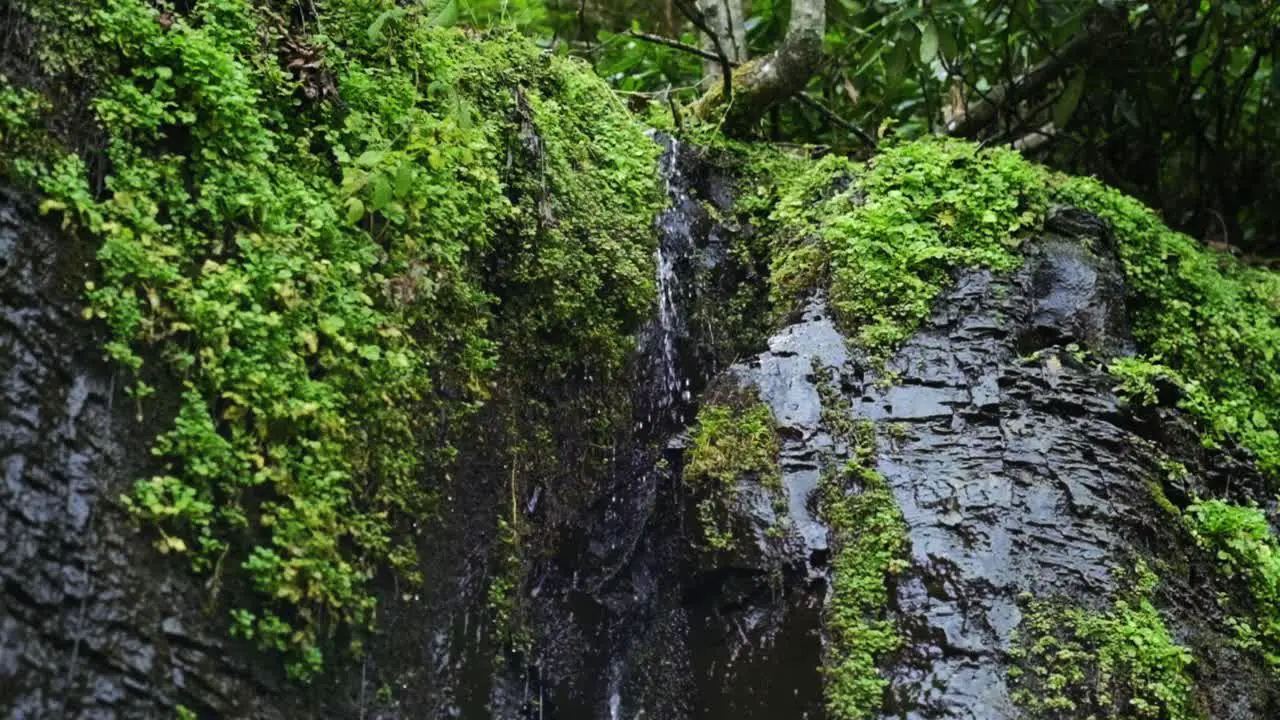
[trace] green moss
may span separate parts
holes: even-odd
[[[1207,250],[1191,238],[1171,230],[1139,202],[1090,179],[1053,176],[1009,151],[983,150],[964,142],[930,140],[892,146],[863,166],[833,155],[814,162],[802,156],[721,141],[718,145],[743,167],[740,208],[760,229],[757,252],[768,258],[772,302],[777,318],[787,315],[811,291],[827,291],[836,318],[862,348],[881,360],[915,329],[956,269],[982,267],[1003,271],[1019,267],[1021,240],[1038,229],[1051,202],[1082,207],[1101,215],[1113,225],[1127,282],[1133,326],[1143,354],[1118,360],[1110,369],[1122,380],[1122,391],[1140,400],[1155,401],[1155,378],[1163,377],[1184,389],[1180,407],[1202,420],[1207,445],[1232,440],[1256,453],[1261,468],[1275,478],[1280,465],[1280,273],[1248,266]]]
[[[1260,467],[1275,478],[1280,469],[1280,273],[1242,265],[1237,260],[1208,251],[1191,238],[1168,229],[1154,213],[1136,201],[1091,179],[1054,176],[1011,153],[950,140],[928,140],[892,146],[863,166],[835,156],[816,160],[724,142],[719,147],[739,158],[744,170],[742,210],[758,225],[771,270],[771,296],[777,316],[786,316],[810,291],[825,290],[838,321],[860,346],[881,360],[915,329],[956,269],[983,267],[1005,272],[1021,265],[1019,249],[1025,236],[1037,231],[1051,202],[1082,207],[1108,219],[1114,229],[1127,282],[1134,331],[1143,351],[1138,357],[1118,359],[1110,368],[1122,381],[1122,391],[1141,401],[1155,401],[1155,379],[1162,377],[1183,388],[1179,406],[1203,422],[1206,445],[1234,441],[1255,453]]]
[[[878,673],[879,662],[902,645],[901,634],[887,614],[890,596],[888,580],[906,567],[907,527],[890,487],[875,467],[875,427],[852,417],[851,407],[834,386],[827,371],[815,366],[819,392],[823,402],[822,424],[852,456],[837,468],[829,467],[824,471],[818,490],[819,513],[829,529],[833,552],[831,569],[832,585],[824,619],[826,643],[823,667],[828,711],[833,718],[844,720],[874,717],[882,703],[887,680]]]
[[[154,443],[161,472],[140,481],[124,502],[159,535],[160,549],[186,555],[216,590],[233,594],[233,631],[288,654],[290,673],[305,678],[320,670],[325,639],[338,627],[365,628],[376,619],[370,579],[389,564],[408,583],[420,582],[415,541],[432,512],[432,487],[455,459],[449,444],[499,377],[533,388],[571,378],[615,379],[633,345],[629,335],[653,302],[653,218],[662,199],[653,170],[657,150],[602,82],[577,63],[545,55],[515,37],[480,39],[436,26],[440,17],[423,7],[348,0],[313,3],[317,21],[294,26],[263,4],[240,0],[200,3],[187,15],[140,0],[109,0],[101,3],[29,3],[26,22],[45,31],[42,56],[51,85],[72,65],[90,74],[94,117],[107,138],[105,183],[92,185],[82,157],[38,157],[8,129],[33,122],[20,112],[33,106],[7,86],[0,97],[4,155],[30,158],[4,166],[7,176],[43,193],[42,208],[99,242],[100,277],[88,286],[89,314],[109,327],[108,355],[136,374],[132,392],[141,402],[154,391],[143,377],[174,385],[180,404],[175,424]],[[296,56],[318,64],[298,76],[285,67]],[[331,102],[306,97],[334,91]]]
[[[1189,483],[1189,472],[1184,464],[1164,455],[1159,462],[1160,474],[1148,479],[1147,484],[1150,497],[1157,507],[1172,518],[1182,520],[1182,511],[1168,496],[1166,488],[1170,487],[1185,491]]]
[[[1169,230],[1153,212],[1135,200],[1088,178],[1056,178],[1054,199],[1090,210],[1109,220],[1115,230],[1126,275],[1134,333],[1144,349],[1141,357],[1119,361],[1113,368],[1137,399],[1151,401],[1155,396],[1151,380],[1162,375],[1185,391],[1178,405],[1202,420],[1207,445],[1233,440],[1255,452],[1259,466],[1274,477],[1280,472],[1280,273],[1246,266],[1230,257],[1211,252],[1188,236]]]
[[[735,545],[735,529],[731,523],[733,503],[741,480],[748,477],[758,480],[773,497],[780,518],[786,511],[785,497],[779,460],[780,445],[771,411],[762,401],[750,402],[742,398],[731,398],[723,403],[707,404],[700,408],[692,434],[683,477],[696,497],[703,538],[712,550],[729,550]]]
[[[1007,150],[979,150],[975,145],[956,141],[928,141],[891,146],[862,167],[834,155],[808,164],[780,158],[764,160],[768,173],[780,179],[771,191],[758,192],[755,204],[767,207],[766,233],[774,239],[772,293],[777,310],[785,314],[810,290],[826,286],[836,317],[864,348],[882,358],[913,331],[957,268],[983,267],[1009,271],[1021,264],[1017,250],[1024,236],[1038,228],[1047,205],[1046,173]]]
[[[42,118],[51,110],[51,104],[45,97],[30,89],[14,87],[8,78],[0,73],[0,147],[6,151],[0,158],[0,173],[8,177],[32,177],[38,173],[40,168],[61,155],[54,140],[42,126]]]
[[[516,523],[518,519],[513,511],[511,521],[504,517],[498,519],[498,534],[496,568],[491,574],[487,594],[487,605],[493,621],[492,637],[498,646],[521,652],[529,652],[533,640],[528,626],[520,615],[522,608],[518,592],[522,581],[525,563],[521,534]],[[495,655],[495,662],[501,662],[504,655],[500,652]]]
[[[1185,523],[1199,546],[1210,554],[1223,576],[1243,585],[1244,602],[1233,601],[1229,596],[1220,597],[1219,601],[1231,614],[1228,621],[1238,647],[1259,654],[1275,672],[1280,673],[1280,542],[1262,510],[1254,506],[1238,505],[1221,500],[1194,501],[1183,513]]]
[[[1119,596],[1108,610],[1093,612],[1058,601],[1024,598],[1023,619],[1013,639],[1012,698],[1033,718],[1085,717],[1124,720],[1189,720],[1205,716],[1195,700],[1195,686],[1190,673],[1193,662],[1191,651],[1175,642],[1150,598],[1158,582],[1155,575],[1140,561],[1130,588]]]

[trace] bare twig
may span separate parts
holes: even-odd
[[[877,142],[870,134],[851,122],[840,116],[828,107],[801,90],[792,96],[795,100],[805,106],[815,110],[836,124],[852,133],[871,148],[877,148]]]
[[[677,131],[682,133],[684,129],[682,117],[679,106],[673,94],[669,92],[667,92],[665,98],[672,115]]]
[[[713,61],[720,62],[728,62],[727,58],[723,58],[713,53],[677,40],[658,35],[632,30],[628,30],[624,35],[648,42],[669,47]]]

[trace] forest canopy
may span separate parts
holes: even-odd
[[[775,141],[822,144],[839,151],[868,152],[870,144],[889,134],[910,138],[945,133],[1014,148],[1063,171],[1095,176],[1154,205],[1170,224],[1235,255],[1273,256],[1280,251],[1280,116],[1275,109],[1280,97],[1280,3],[1270,0],[925,0],[767,0],[447,0],[441,7],[456,7],[461,22],[515,24],[548,47],[590,59],[596,70],[638,107],[685,108],[715,87],[720,68],[766,57],[784,45],[802,5],[824,16],[821,54],[787,90],[792,101],[773,104],[748,131]],[[709,41],[708,28],[722,37]]]

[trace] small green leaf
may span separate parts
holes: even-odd
[[[1078,106],[1082,96],[1085,85],[1085,71],[1077,71],[1068,82],[1066,87],[1053,108],[1053,122],[1055,127],[1060,130],[1064,128]]]
[[[926,21],[920,29],[921,33],[921,38],[919,50],[919,55],[921,62],[927,64],[933,61],[937,55],[939,46],[939,36],[936,26],[931,21]]]
[[[350,197],[346,202],[347,213],[346,217],[348,224],[354,224],[360,221],[363,217],[365,213],[365,208],[363,203],[358,197]]]
[[[326,316],[319,321],[318,326],[321,331],[328,335],[337,335],[345,326],[345,322],[341,317],[335,316]]]

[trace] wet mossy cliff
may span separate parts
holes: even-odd
[[[1008,152],[943,141],[890,145],[866,163],[728,142],[701,128],[678,140],[646,129],[586,66],[505,35],[456,30],[454,8],[347,0],[298,4],[22,1],[7,3],[0,70],[0,709],[7,717],[510,718],[1262,718],[1280,716],[1280,545],[1273,526],[1280,454],[1280,276],[1201,249],[1135,202],[1090,180],[1056,176]]]

